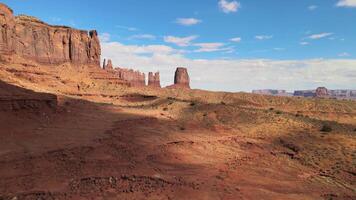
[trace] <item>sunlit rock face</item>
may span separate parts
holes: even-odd
[[[190,80],[187,69],[182,67],[178,67],[176,70],[174,80],[174,87],[190,88]]]
[[[148,77],[148,86],[150,87],[161,88],[160,81],[160,76],[159,72],[154,73],[154,74],[151,72],[149,72]]]
[[[57,64],[66,63],[79,64],[94,65],[99,67],[101,50],[97,32],[95,30],[91,31],[85,31],[63,26],[55,26],[49,25],[33,17],[23,15],[17,16],[13,16],[13,11],[4,4],[0,4],[0,50],[1,56],[17,56],[44,64]]]
[[[115,68],[115,73],[117,74],[118,78],[124,80],[128,82],[131,87],[141,87],[146,86],[145,75],[146,74],[139,72],[141,71],[137,71],[130,69],[120,68],[116,67],[118,68]]]

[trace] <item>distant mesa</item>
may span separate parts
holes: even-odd
[[[327,97],[329,96],[328,89],[325,87],[319,87],[316,89],[315,96],[318,97]]]
[[[149,71],[148,78],[148,86],[151,87],[157,88],[161,88],[160,81],[160,76],[159,72],[154,73],[150,72]]]
[[[252,93],[257,94],[267,95],[280,96],[291,96],[294,94],[288,93],[287,94],[286,90],[282,90],[268,89],[264,89],[262,90],[253,90]]]
[[[318,87],[317,89],[313,90],[297,90],[293,92],[295,93],[289,93],[284,90],[275,90],[271,89],[259,90],[253,90],[252,93],[257,94],[265,95],[280,96],[294,96],[298,97],[323,98],[327,98],[348,99],[356,99],[356,90],[349,90],[343,89],[333,90],[329,90],[325,87]]]

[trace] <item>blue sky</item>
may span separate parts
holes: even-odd
[[[332,87],[355,88],[356,82],[356,75],[354,63],[356,56],[356,0],[220,0],[153,0],[149,1],[137,0],[116,0],[84,1],[63,0],[59,1],[37,0],[6,0],[2,2],[8,5],[18,14],[25,14],[35,16],[46,22],[53,24],[69,25],[81,29],[95,29],[99,31],[103,45],[103,57],[111,57],[117,65],[137,68],[143,71],[153,70],[157,69],[164,73],[172,73],[174,67],[184,64],[195,66],[188,66],[196,77],[192,77],[193,86],[205,89],[234,91],[264,88],[301,89],[311,88],[320,84]],[[205,69],[212,72],[208,77],[213,77],[215,71],[222,71],[220,76],[229,76],[242,74],[251,76],[262,73],[259,78],[253,79],[250,87],[242,86],[238,83],[243,79],[237,79],[233,82],[227,82],[204,78],[203,74],[198,74],[198,69]],[[319,80],[315,84],[312,80],[317,79],[311,72],[316,65],[310,66],[310,63],[321,60],[325,64],[318,66],[321,74],[326,66],[335,70],[331,65],[337,63],[345,71],[343,76]],[[295,82],[285,77],[280,80],[273,77],[273,73],[278,73],[281,68],[290,71],[282,76],[295,76],[294,71],[304,69],[303,80]],[[246,68],[257,71],[250,74],[246,72]],[[169,84],[170,79],[163,79],[164,83]],[[254,69],[257,64],[264,69]],[[284,64],[280,66],[282,60]]]

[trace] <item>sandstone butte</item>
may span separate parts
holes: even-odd
[[[14,16],[13,12],[8,6],[0,3],[0,61],[10,63],[14,63],[18,57],[45,65],[58,65],[68,63],[75,65],[85,65],[100,69],[100,64],[101,48],[97,31],[93,30],[91,31],[79,30],[64,26],[56,26],[47,24],[34,17],[24,15]],[[109,58],[106,63],[104,59],[103,69],[109,72],[106,74],[98,71],[92,72],[93,76],[97,79],[113,81],[112,75],[127,83],[125,84],[134,87],[141,87],[146,86],[146,79],[145,74],[135,70],[115,67]],[[177,71],[175,81],[177,81],[176,85],[180,87],[189,88],[189,77],[186,71],[177,68]],[[159,73],[149,73],[148,80],[148,86],[155,88],[161,88]]]
[[[190,89],[190,79],[188,73],[187,68],[182,67],[178,67],[175,72],[174,80],[174,84],[167,87],[168,88],[177,88]]]
[[[160,76],[159,72],[154,73],[154,74],[151,72],[149,72],[148,77],[148,86],[152,87],[161,88],[160,81]]]

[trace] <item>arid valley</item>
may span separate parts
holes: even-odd
[[[176,74],[171,74],[172,84],[166,87],[161,86],[159,73],[148,73],[148,80],[142,72],[116,66],[109,58],[101,65],[101,47],[97,32],[79,30],[64,26],[50,25],[36,18],[23,15],[15,16],[10,8],[4,4],[0,5],[0,200],[43,199],[258,199],[274,200],[356,199],[356,100],[315,97],[311,98],[262,95],[242,92],[215,92],[190,88],[191,76],[186,68],[177,66]]]

